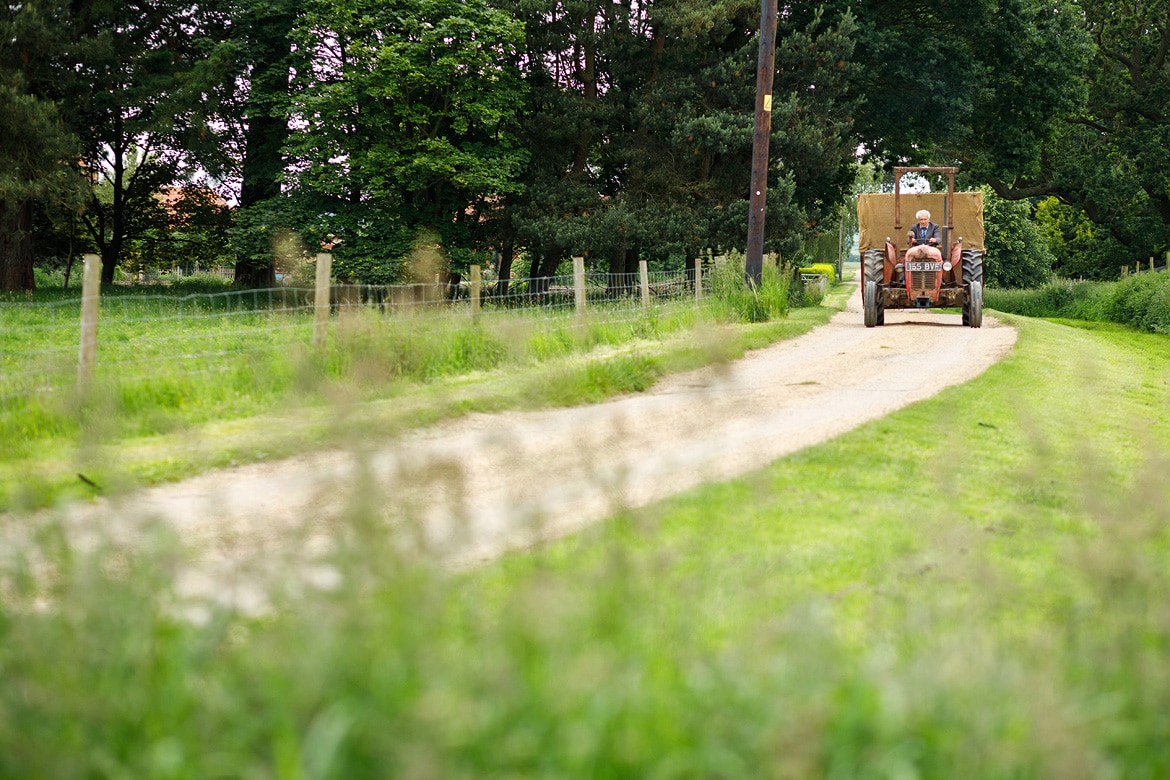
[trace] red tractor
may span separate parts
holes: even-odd
[[[858,206],[860,230],[859,248],[862,265],[864,323],[866,327],[884,325],[886,309],[924,309],[946,307],[961,308],[963,326],[981,327],[983,304],[983,201],[981,192],[954,192],[954,167],[895,167],[895,193],[867,193],[860,196]],[[947,193],[901,193],[901,177],[908,172],[923,173],[946,173],[948,181]],[[910,230],[913,220],[904,227],[901,215],[916,212],[942,216],[941,223],[932,226],[936,232]]]

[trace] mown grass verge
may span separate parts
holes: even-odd
[[[643,391],[663,375],[732,359],[749,350],[808,331],[840,309],[850,288],[840,285],[826,307],[787,309],[787,282],[772,270],[760,295],[742,292],[741,271],[723,269],[713,303],[700,311],[686,305],[613,322],[597,316],[579,324],[573,316],[521,312],[474,326],[464,318],[418,322],[416,327],[388,327],[373,313],[342,318],[324,352],[294,349],[259,359],[242,359],[227,374],[167,374],[130,386],[109,385],[79,408],[74,398],[32,397],[5,416],[0,431],[0,509],[44,506],[58,500],[112,494],[141,485],[187,477],[210,468],[274,459],[351,440],[356,432],[371,442],[417,427],[464,414],[595,402],[618,394]]]
[[[337,580],[315,588],[292,576],[271,613],[258,618],[211,606],[193,623],[175,596],[174,576],[183,559],[170,541],[69,553],[50,528],[29,548],[7,546],[0,615],[0,776],[271,777],[939,777],[996,778],[1163,777],[1170,769],[1170,641],[1168,505],[1170,341],[1118,328],[1076,329],[1019,319],[1020,341],[1009,357],[977,379],[740,480],[704,487],[529,554],[512,556],[485,570],[451,575],[404,555],[372,514],[359,506],[335,533],[340,549],[327,560]]]

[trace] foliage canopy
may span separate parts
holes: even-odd
[[[505,275],[517,253],[528,258],[533,276],[549,275],[572,253],[621,276],[643,259],[670,267],[743,244],[746,226],[760,4],[754,0],[620,2],[531,0],[228,0],[139,2],[32,0],[0,11],[0,120],[11,142],[0,154],[0,276],[10,288],[32,278],[31,264],[82,251],[101,252],[107,282],[119,263],[167,263],[189,238],[158,227],[157,193],[169,187],[210,186],[234,206],[227,255],[234,257],[238,284],[271,285],[279,255],[270,236],[297,233],[303,255],[333,234],[339,269],[356,281],[393,281],[404,273],[402,259],[421,229],[438,231],[456,272],[496,254]],[[766,248],[788,253],[838,225],[854,190],[858,164],[959,164],[972,184],[986,183],[1007,200],[1054,197],[1109,244],[1057,261],[1097,274],[1170,246],[1170,189],[1167,133],[1166,2],[1083,0],[828,0],[818,5],[782,3],[778,21]],[[225,241],[219,225],[203,241]]]

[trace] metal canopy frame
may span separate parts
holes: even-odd
[[[944,219],[946,231],[944,242],[948,240],[953,230],[953,201],[955,189],[955,179],[956,167],[925,166],[894,166],[895,186],[895,230],[900,232],[902,225],[900,215],[900,186],[901,178],[907,173],[944,173],[948,175],[948,188],[944,203]]]

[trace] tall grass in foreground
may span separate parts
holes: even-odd
[[[980,378],[742,480],[698,490],[530,554],[514,556],[482,571],[453,574],[405,552],[374,509],[384,497],[367,493],[331,535],[335,549],[310,553],[299,536],[235,573],[240,583],[269,582],[271,609],[259,615],[186,595],[180,584],[194,564],[173,538],[145,521],[134,544],[109,540],[80,549],[54,524],[6,527],[0,594],[0,777],[286,778],[482,777],[907,777],[1026,778],[1166,777],[1170,767],[1170,496],[1168,490],[1170,344],[1160,337],[1113,330],[1088,332],[1023,321],[1017,351]]]

